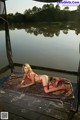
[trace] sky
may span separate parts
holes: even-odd
[[[24,13],[25,10],[31,8],[31,10],[33,6],[41,7],[45,4],[47,3],[32,1],[34,0],[8,0],[6,1],[7,13],[11,13],[15,14],[16,12],[23,13]],[[76,2],[80,2],[80,0],[64,0],[62,1],[67,1],[69,2],[66,4],[66,3],[58,3],[60,5],[61,9],[62,9],[66,6],[67,6],[67,4],[68,4],[69,8],[69,10],[73,10],[77,9],[77,5],[79,5],[75,3]],[[74,3],[71,3],[70,5],[70,1],[71,2],[74,1]],[[54,4],[55,6],[57,3]]]

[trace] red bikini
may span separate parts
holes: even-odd
[[[26,77],[26,80],[32,81],[30,77]]]
[[[55,78],[57,79],[53,82],[55,83],[52,83],[51,86],[55,87],[54,88],[58,87],[58,84],[64,82],[64,79],[59,78]],[[63,84],[61,86],[63,91],[64,90],[66,93],[67,91],[67,89],[66,88]],[[50,85],[45,85],[44,87],[43,85],[44,90],[46,87],[48,90]],[[59,85],[59,87],[60,87],[60,86]]]

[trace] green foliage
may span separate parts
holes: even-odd
[[[78,6],[77,7],[77,11],[80,12],[80,5]]]
[[[57,4],[54,8],[54,4],[45,4],[41,7],[43,8],[39,8],[35,6],[31,9],[27,9],[23,12],[25,13],[23,14],[17,12],[17,13],[14,14],[16,15],[10,14],[7,15],[9,22],[17,23],[21,22],[19,23],[24,22],[55,22],[59,21],[63,22],[70,21],[75,21],[79,22],[80,20],[80,4],[77,8],[77,10],[73,11],[69,11],[69,7],[67,6],[62,10],[60,10],[60,6],[58,5]]]
[[[60,10],[60,6],[57,4],[55,8],[58,10]]]
[[[69,9],[69,7],[67,6],[63,9],[66,11],[70,10]]]

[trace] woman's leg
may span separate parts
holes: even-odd
[[[63,84],[60,86],[47,89],[49,88],[47,86],[43,86],[44,88],[45,93],[53,92],[61,90],[65,90],[63,91],[67,92],[67,89],[65,85]]]
[[[53,87],[57,87],[59,84],[60,82],[61,84],[64,83],[64,79],[58,77],[54,79],[56,80],[53,82]]]
[[[49,84],[49,77],[46,75],[41,76],[40,78],[42,81],[43,86],[45,93],[54,92],[54,91],[63,90],[66,92],[67,90],[66,86],[63,84],[59,86],[54,86]]]
[[[46,75],[42,75],[41,77],[40,75],[41,82],[42,80],[42,85],[45,86],[49,86],[49,77]]]
[[[55,91],[62,90],[67,91],[67,89],[65,85],[63,84],[59,86],[54,86],[53,84],[49,84],[49,77],[47,76],[43,76],[42,78],[42,82],[45,93],[54,92]]]

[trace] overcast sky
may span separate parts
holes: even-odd
[[[7,9],[7,13],[14,13],[19,12],[20,13],[24,13],[25,10],[33,7],[34,6],[41,7],[45,4],[47,3],[32,1],[34,0],[7,0],[6,3]],[[69,4],[68,3],[70,10],[72,10],[76,9],[76,4],[74,3],[75,4],[71,4],[73,3]],[[63,6],[63,3],[58,4],[60,5],[61,9],[63,9],[66,5],[65,3]],[[73,0],[63,0],[65,1],[69,1],[69,2]],[[76,1],[80,2],[80,0],[74,0],[72,1]],[[65,6],[64,7],[64,5],[65,5]]]

